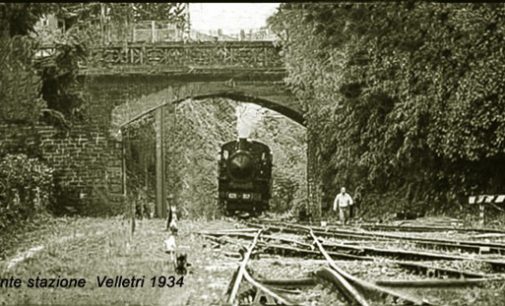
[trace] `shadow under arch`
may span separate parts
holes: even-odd
[[[120,129],[126,127],[130,124],[154,112],[158,109],[171,104],[176,105],[188,100],[203,100],[213,98],[227,98],[239,102],[252,103],[277,112],[291,119],[295,122],[305,127],[306,126],[303,113],[300,111],[287,106],[272,99],[259,96],[254,96],[243,92],[231,91],[224,91],[226,92],[221,92],[198,94],[193,94],[157,105],[141,112],[128,120],[118,125]],[[290,95],[284,98],[295,98]]]
[[[130,117],[123,122],[116,125],[120,130],[127,129],[129,125],[145,117],[153,114],[158,110],[169,105],[176,105],[189,100],[195,101],[216,98],[225,98],[240,102],[252,103],[277,112],[289,118],[304,127],[306,127],[303,114],[301,111],[294,107],[296,101],[293,95],[288,93],[282,88],[276,88],[276,92],[268,92],[264,95],[253,95],[245,93],[246,91],[231,90],[194,93],[183,95],[171,96],[175,99],[168,100],[138,112],[135,116]],[[165,162],[163,150],[163,145],[157,145],[163,142],[161,134],[163,132],[156,132],[156,143],[155,150],[156,154],[155,163],[156,178],[155,189],[156,187],[155,195],[156,199],[155,208],[157,217],[166,218],[167,205],[165,184],[166,182],[164,175],[165,171]],[[124,158],[125,143],[123,141],[123,190],[126,190],[126,162]],[[159,131],[163,131],[162,124],[163,120],[158,117],[154,120],[160,124]],[[148,96],[136,101],[141,102],[147,100],[153,96]]]

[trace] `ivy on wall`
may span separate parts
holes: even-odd
[[[320,173],[329,203],[340,185],[346,185],[352,191],[359,186],[363,187],[370,206],[378,205],[392,209],[406,207],[423,211],[442,208],[452,209],[470,193],[502,192],[505,181],[505,156],[504,75],[505,55],[504,50],[505,6],[497,4],[439,4],[409,1],[398,3],[345,4],[282,4],[279,10],[269,21],[281,38],[283,53],[289,73],[288,81],[292,89],[305,103],[310,130],[316,131],[317,157],[321,162]]]

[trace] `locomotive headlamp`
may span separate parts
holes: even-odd
[[[236,199],[237,198],[237,194],[235,193],[229,193],[228,196],[230,199]]]

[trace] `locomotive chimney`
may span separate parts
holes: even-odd
[[[247,150],[247,138],[239,138],[238,145],[238,150]]]

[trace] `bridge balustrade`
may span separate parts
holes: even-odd
[[[228,41],[226,42],[203,42],[199,43],[169,42],[149,44],[145,43],[131,43],[127,45],[113,45],[90,48],[88,59],[78,64],[84,74],[102,73],[106,70],[113,73],[115,68],[120,68],[121,72],[139,72],[146,73],[145,69],[157,69],[165,72],[196,69],[283,69],[283,64],[279,52],[272,42],[268,41],[234,42]],[[38,61],[48,63],[55,54],[56,50],[53,46],[47,46],[39,49],[35,56]]]

